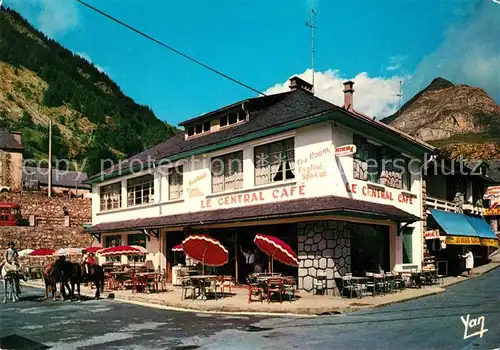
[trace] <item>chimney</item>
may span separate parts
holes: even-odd
[[[22,133],[20,132],[14,131],[12,132],[11,133],[11,134],[20,145],[22,145]]]
[[[290,83],[289,88],[293,91],[300,89],[301,89],[310,93],[314,92],[313,91],[313,85],[309,83],[296,76],[295,76],[289,79]]]
[[[354,82],[352,81],[348,81],[343,83],[344,85],[344,109],[351,111],[353,110],[353,94],[354,90],[353,88]]]

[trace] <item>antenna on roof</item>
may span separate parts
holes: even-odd
[[[314,17],[317,15],[314,9],[311,9],[311,17],[310,22],[306,22],[305,25],[311,28],[311,50],[312,70],[312,91],[314,94],[314,78],[315,74],[314,67],[314,31],[315,27],[314,22]]]
[[[402,93],[402,82],[400,79],[399,84],[399,92],[396,96],[399,98],[398,103],[398,115],[399,117],[401,113],[401,109]]]

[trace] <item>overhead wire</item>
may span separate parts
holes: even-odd
[[[230,76],[198,60],[153,37],[134,27],[124,22],[81,0],[75,0],[79,3],[94,11],[126,28],[147,39],[152,41],[161,46],[209,70],[216,74],[256,93],[263,96],[270,96],[261,91],[246,84],[237,79]],[[293,109],[299,112],[303,112],[295,107],[287,104],[282,101],[276,101],[285,106]]]

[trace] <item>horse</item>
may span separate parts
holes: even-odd
[[[21,294],[20,285],[20,281],[21,277],[24,281],[27,281],[26,275],[21,268],[14,264],[9,264],[7,261],[2,268],[1,274],[4,280],[4,298],[3,303],[6,303],[9,298],[11,298],[13,302],[19,301],[19,295]],[[9,285],[10,287],[10,297],[9,294]]]
[[[94,284],[96,288],[95,299],[99,299],[100,297],[100,293],[104,291],[104,279],[105,277],[103,268],[99,265],[95,264],[93,265],[89,265],[88,268],[88,274],[84,275],[84,279],[89,282]]]
[[[45,285],[46,285],[45,297],[48,298],[48,290],[51,286],[54,299],[55,301],[55,295],[56,283],[61,283],[60,292],[63,299],[65,295],[65,289],[67,288],[69,292],[69,299],[75,299],[75,287],[79,298],[81,301],[80,286],[81,283],[87,281],[93,283],[96,287],[96,293],[95,298],[98,299],[104,288],[104,273],[102,268],[98,265],[89,266],[89,273],[86,275],[83,274],[83,269],[80,264],[67,261],[58,261],[53,267],[44,274]]]

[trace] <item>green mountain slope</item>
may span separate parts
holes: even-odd
[[[124,95],[120,89],[105,73],[101,72],[86,60],[66,49],[34,28],[16,12],[9,9],[1,9],[0,14],[0,127],[21,131],[25,148],[25,159],[47,159],[48,147],[48,129],[49,119],[53,120],[53,162],[57,159],[69,159],[90,174],[100,171],[100,159],[112,159],[116,161],[142,151],[174,135],[179,130],[158,119],[148,107],[136,104],[132,99]]]

